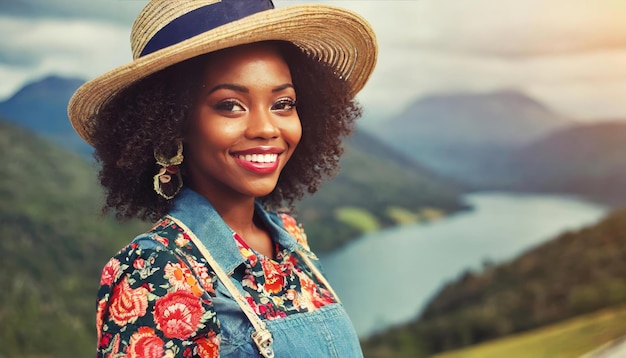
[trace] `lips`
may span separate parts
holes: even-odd
[[[258,147],[256,148],[252,148],[240,151],[232,152],[231,155],[241,167],[256,174],[270,174],[277,170],[279,166],[278,156],[284,151],[282,149],[274,147]]]

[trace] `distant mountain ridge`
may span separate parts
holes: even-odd
[[[556,131],[526,146],[517,152],[511,160],[511,171],[518,173],[511,184],[512,188],[522,190],[545,191],[583,194],[610,204],[619,205],[626,203],[626,164],[625,158],[626,148],[626,121],[613,120],[605,122],[582,124]]]
[[[69,149],[88,156],[92,151],[91,147],[82,140],[74,131],[67,115],[67,105],[72,95],[85,81],[80,79],[55,76],[50,76],[27,84],[6,100],[0,103],[0,116],[34,132],[42,134]]]
[[[522,93],[511,91],[500,91],[491,93],[444,95],[434,96],[418,99],[403,112],[387,121],[381,123],[375,130],[377,136],[399,150],[442,175],[456,179],[477,188],[499,185],[498,174],[507,164],[510,155],[519,148],[571,122],[556,114],[539,102]]]
[[[563,127],[570,122],[553,112],[541,103],[522,93],[510,90],[480,94],[471,94],[467,93],[432,96],[421,98],[409,105],[405,111],[391,119],[383,122],[377,129],[377,133],[383,138],[401,142],[406,146],[425,144],[434,145],[439,142],[452,143],[468,146],[485,146],[492,145],[513,146],[522,145],[534,140],[555,129]]]
[[[599,120],[594,123],[581,123],[561,116],[527,95],[511,91],[503,91],[485,94],[471,94],[428,97],[416,101],[401,114],[382,124],[374,133],[379,137],[407,155],[424,164],[428,169],[462,183],[475,190],[509,190],[527,192],[547,192],[585,195],[612,205],[626,204],[626,170],[622,158],[626,148],[626,121],[617,119],[609,121]]]

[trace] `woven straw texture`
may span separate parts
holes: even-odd
[[[374,68],[376,62],[377,48],[375,37],[369,24],[357,14],[340,8],[324,5],[300,5],[264,11],[214,29],[142,57],[137,57],[150,38],[161,28],[174,19],[196,8],[216,2],[215,0],[187,1],[155,0],[149,3],[139,15],[133,26],[131,34],[131,45],[134,61],[110,71],[86,83],[78,89],[70,101],[68,108],[68,115],[75,130],[85,141],[91,144],[90,134],[91,122],[103,104],[118,92],[136,81],[171,65],[199,55],[238,45],[268,40],[282,40],[291,42],[298,46],[311,57],[328,64],[335,69],[336,73],[348,82],[352,96],[363,88]]]

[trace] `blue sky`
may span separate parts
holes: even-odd
[[[575,119],[626,118],[626,0],[502,0],[340,0],[336,1],[313,1],[344,7],[358,12],[371,22],[377,34],[380,46],[379,63],[372,78],[359,97],[370,117],[387,118],[401,111],[412,101],[424,96],[460,92],[487,92],[502,89],[518,89],[538,99],[555,110]],[[129,35],[132,22],[146,0],[13,0],[0,2],[0,45],[0,97],[4,99],[26,83],[50,74],[55,74],[90,79],[130,60]],[[292,0],[274,0],[278,8],[301,2]]]

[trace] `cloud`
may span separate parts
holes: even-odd
[[[102,21],[118,22],[124,24],[131,23],[147,1],[141,0],[30,0],[8,0],[4,1],[0,1],[0,14],[9,17],[51,18],[62,19],[79,19],[83,20],[92,19]]]
[[[373,117],[384,118],[399,112],[413,100],[427,95],[466,92],[479,92],[516,88],[531,94],[562,113],[574,116],[626,116],[626,0],[430,0],[408,1],[375,0],[318,1],[356,11],[371,22],[379,41],[379,62],[371,79],[359,96],[368,113],[376,113]],[[0,32],[11,35],[0,39],[0,97],[8,95],[28,81],[50,74],[58,74],[89,79],[130,61],[129,36],[131,24],[147,0],[21,0],[0,2]],[[277,8],[303,2],[294,0],[274,0]]]
[[[0,16],[0,33],[9,33],[13,35],[0,37],[0,70],[3,80],[0,84],[0,95],[7,95],[17,90],[25,82],[50,74],[57,74],[88,79],[131,60],[128,37],[130,30],[126,26],[93,20],[46,18],[32,18]]]
[[[626,116],[626,90],[626,65],[626,50],[609,49],[603,51],[529,57],[512,59],[495,56],[481,56],[473,54],[458,54],[451,56],[449,52],[430,50],[416,52],[406,49],[386,58],[381,53],[381,63],[360,96],[361,100],[369,106],[386,109],[377,116],[391,116],[401,111],[408,103],[424,96],[452,93],[469,92],[487,92],[503,89],[516,89],[534,95],[556,111],[572,117],[613,116]],[[614,100],[613,104],[607,105],[608,98]],[[573,92],[570,88],[578,89]],[[607,98],[599,101],[603,96]]]
[[[460,92],[486,92],[502,89],[517,89],[535,96],[557,111],[575,117],[589,117],[626,116],[626,56],[626,1],[620,0],[498,0],[423,0],[419,1],[359,1],[327,2],[353,9],[370,21],[379,38],[379,63],[371,79],[359,97],[379,117],[389,117],[399,112],[410,102],[422,96]]]
[[[444,51],[471,53],[478,55],[513,57],[592,51],[609,48],[626,47],[626,1],[620,0],[498,0],[423,0],[419,1],[363,1],[323,2],[352,8],[370,20],[385,49],[400,48],[430,49]]]

